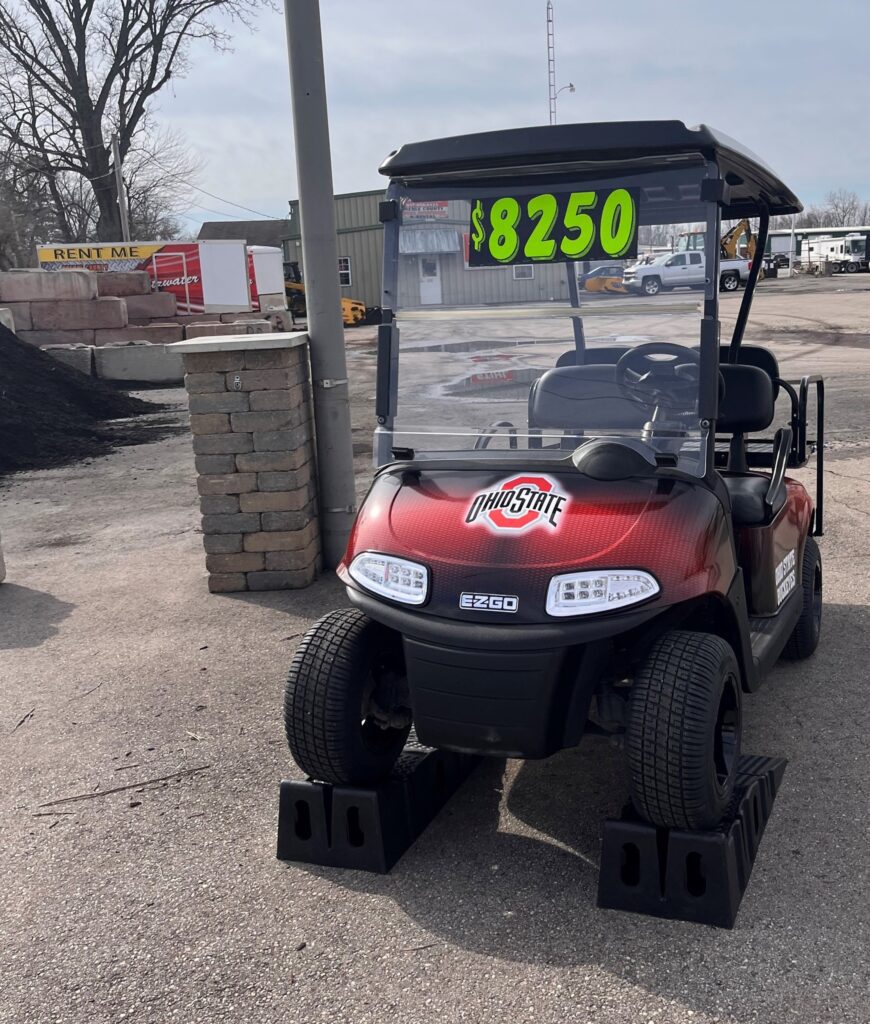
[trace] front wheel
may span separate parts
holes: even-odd
[[[736,291],[739,287],[739,275],[731,273],[722,275],[720,285],[723,291],[730,292]]]
[[[661,280],[657,277],[646,277],[643,282],[642,289],[645,294],[652,296],[659,294],[662,289]]]
[[[715,827],[725,814],[734,792],[741,737],[741,687],[738,666],[731,645],[716,635],[673,630],[663,635],[651,648],[634,681],[630,696],[627,741],[630,795],[637,811],[653,825],[698,830]]]
[[[284,724],[290,752],[301,769],[315,780],[336,784],[363,785],[375,783],[388,776],[407,740],[411,723],[400,637],[353,608],[330,612],[311,627],[301,641],[289,670],[284,699]]]
[[[849,262],[846,266],[846,270],[848,273],[853,274],[857,272],[859,268],[858,264],[854,262]]]

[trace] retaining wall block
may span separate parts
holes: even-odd
[[[11,302],[74,300],[85,300],[96,299],[98,294],[95,276],[89,272],[76,270],[48,271],[30,269],[0,273],[0,304]]]
[[[109,297],[90,300],[82,299],[74,299],[54,301],[33,301],[31,305],[31,315],[34,330],[64,331],[82,329],[122,328],[127,325],[127,309],[124,299]]]
[[[56,359],[89,376],[94,376],[94,347],[84,345],[54,345],[45,347],[42,349]]]
[[[15,303],[3,303],[2,313],[9,313],[10,320],[3,318],[0,321],[15,333],[19,331],[28,331],[32,329],[32,320],[30,307],[30,303],[24,302],[17,302]]]
[[[181,358],[173,350],[162,345],[153,345],[147,342],[100,345],[94,349],[96,376],[108,380],[171,385],[180,384],[184,376]]]
[[[171,292],[150,292],[149,294],[129,296],[123,300],[126,304],[128,316],[140,318],[173,317],[177,311],[177,303],[176,296]]]

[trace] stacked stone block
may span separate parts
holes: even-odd
[[[184,358],[206,561],[211,592],[300,588],[312,583],[320,560],[308,354],[305,334],[253,337],[249,340],[213,338],[177,346]],[[278,344],[278,339],[292,340],[292,347],[263,347]]]
[[[65,271],[17,270],[0,274],[0,306],[8,311],[20,339],[36,346],[77,345],[104,346],[144,342],[161,346],[188,338],[217,335],[243,335],[286,330],[286,322],[281,316],[282,311],[178,315],[175,295],[168,292],[152,292],[150,276],[144,271],[93,273],[75,270]]]

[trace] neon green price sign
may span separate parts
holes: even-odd
[[[546,193],[522,197],[505,196],[471,201],[468,265],[474,267],[547,262],[634,258],[637,254],[637,195],[631,190],[619,188],[608,192],[584,191],[565,193]]]

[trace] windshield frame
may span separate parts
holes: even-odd
[[[502,169],[495,178],[484,175],[448,180],[403,182],[397,179],[390,180],[382,213],[384,227],[383,322],[379,329],[375,446],[374,456],[376,465],[414,457],[415,452],[404,448],[393,449],[397,410],[399,358],[399,328],[397,314],[401,218],[401,200],[406,199],[416,202],[434,199],[467,198],[471,192],[483,194],[492,189],[505,189],[505,177]],[[698,337],[700,357],[698,392],[698,417],[705,477],[713,474],[715,421],[718,402],[718,372],[720,352],[718,305],[722,186],[717,163],[711,159],[698,159],[701,181],[701,202],[691,204],[691,219],[705,225],[704,265],[705,279]],[[574,185],[590,176],[589,172],[573,174],[560,166],[557,172],[547,173],[548,168],[537,168],[533,175],[525,167],[517,175],[517,193],[529,191],[529,187],[557,189],[561,184]],[[612,178],[622,187],[630,187],[619,168],[611,168],[611,173],[597,167],[594,176],[596,183]],[[575,272],[568,275],[571,308],[580,308],[576,277],[582,268],[582,261],[574,261]],[[669,168],[664,161],[660,167],[628,174],[629,182],[641,177],[649,180]],[[428,450],[423,454],[427,461],[439,458],[454,461],[461,457],[460,452]],[[531,455],[529,449],[520,449],[505,456],[523,464]],[[484,453],[468,451],[465,458],[480,458]]]

